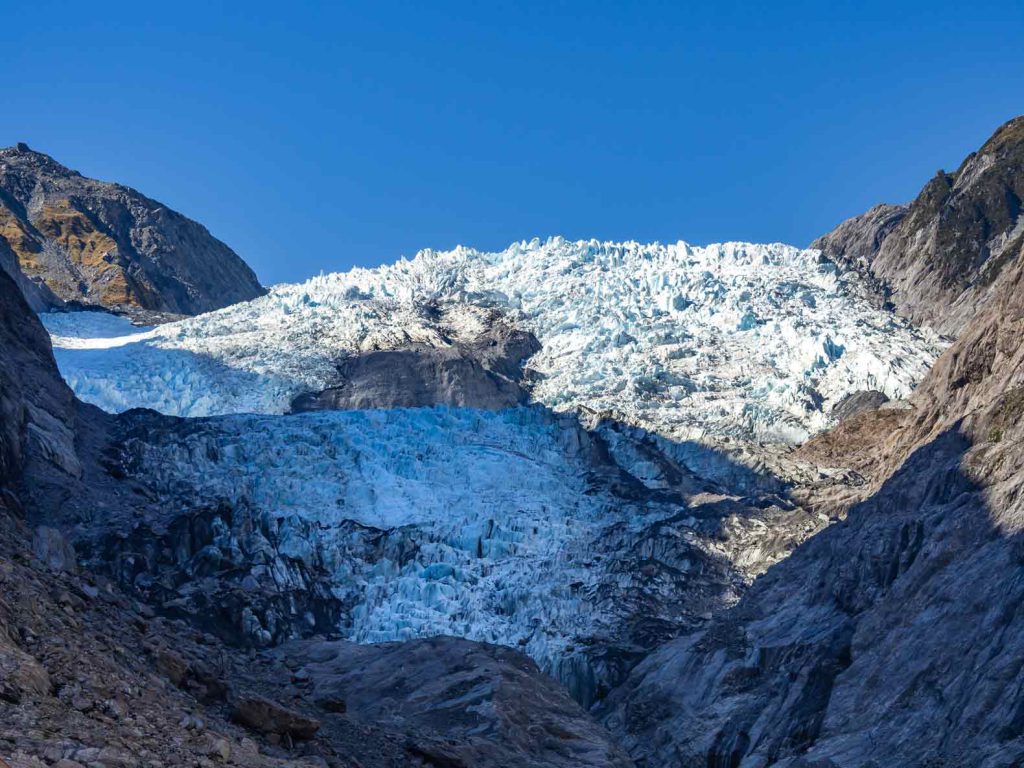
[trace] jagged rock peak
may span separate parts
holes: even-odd
[[[1024,242],[1024,115],[1004,123],[977,152],[969,154],[953,174],[940,169],[909,206],[876,206],[866,213],[848,220],[811,244],[837,263],[853,267],[876,281],[876,297],[892,301],[898,311],[916,322],[930,325],[937,331],[955,336],[963,329],[990,294],[994,283]]]
[[[40,310],[68,305],[87,305],[127,312],[147,311],[178,314],[197,314],[256,297],[265,293],[251,269],[229,247],[212,236],[205,227],[126,186],[90,179],[20,142],[15,147],[0,149],[0,266],[13,277],[34,309]]]

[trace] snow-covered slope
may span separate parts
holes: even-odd
[[[151,330],[104,325],[92,317],[83,328],[81,314],[46,315],[60,369],[80,397],[114,412],[138,405],[185,416],[247,412],[284,413],[296,395],[338,384],[340,358],[415,343],[441,347],[480,333],[489,311],[496,309],[540,340],[543,349],[527,362],[536,377],[532,398],[559,411],[579,407],[608,412],[683,440],[725,436],[781,442],[799,441],[826,425],[831,406],[851,391],[877,389],[892,397],[906,396],[940,351],[939,339],[860,299],[847,285],[856,275],[841,275],[816,252],[779,245],[726,244],[709,246],[620,244],[556,239],[518,243],[497,254],[459,248],[449,252],[426,251],[392,265],[318,277],[301,284],[277,286],[265,297]]]

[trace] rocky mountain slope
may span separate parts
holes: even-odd
[[[845,222],[811,244],[837,263],[856,267],[877,281],[877,296],[891,300],[900,312],[920,324],[926,324],[947,335],[958,336],[979,308],[986,305],[1000,273],[1013,261],[1024,240],[1024,117],[1018,117],[1001,126],[979,150],[967,157],[953,174],[940,170],[911,204],[902,206],[882,205]]]
[[[37,310],[69,304],[101,307],[132,313],[140,310],[176,314],[198,314],[259,296],[264,292],[252,271],[232,250],[212,236],[204,227],[127,187],[86,178],[20,143],[17,147],[0,150],[0,266],[15,279],[32,306]]]
[[[854,485],[823,484],[806,490],[805,502],[846,517],[797,548],[790,557],[767,571],[734,607],[700,631],[675,639],[647,658],[603,705],[606,723],[643,766],[856,766],[897,764],[912,766],[1014,766],[1024,761],[1023,695],[1019,683],[1022,591],[1021,522],[1024,518],[1024,254],[1019,243],[990,263],[992,285],[967,287],[976,305],[959,339],[937,362],[906,407],[864,411],[800,447],[796,457],[853,470]],[[960,192],[968,195],[971,173],[1020,182],[1020,171],[1004,143],[1021,122],[1006,126],[957,174]],[[987,226],[991,212],[982,204],[973,210],[979,221],[959,223],[964,232]],[[963,317],[958,303],[946,328],[956,328]]]

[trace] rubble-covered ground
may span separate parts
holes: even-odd
[[[223,765],[252,768],[392,768],[440,766],[629,766],[629,762],[607,735],[569,696],[520,652],[446,637],[406,645],[360,646],[317,638],[285,644],[271,651],[246,651],[229,645],[181,620],[168,620],[100,575],[77,568],[71,547],[55,529],[26,527],[14,497],[0,499],[0,765],[16,768],[210,768]]]

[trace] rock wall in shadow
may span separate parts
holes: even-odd
[[[939,361],[904,410],[870,411],[850,418],[834,432],[812,440],[798,452],[808,459],[858,465],[864,482],[846,519],[810,540],[759,579],[738,605],[700,632],[672,641],[647,658],[605,705],[605,720],[643,765],[785,766],[944,765],[1011,766],[1024,759],[1024,695],[1018,681],[1024,658],[1024,616],[1019,609],[1024,593],[1024,344],[1024,255],[1022,251],[1000,279],[992,300],[978,312],[957,343]]]
[[[967,647],[954,630],[969,625],[975,642],[992,630],[980,621],[988,610],[965,598],[981,567],[989,572],[982,583],[993,584],[1008,562],[980,551],[997,538],[978,489],[958,469],[969,442],[954,431],[915,453],[875,496],[851,510],[847,519],[818,534],[758,580],[737,606],[701,632],[675,640],[648,657],[605,705],[606,722],[644,765],[717,766],[774,765],[818,755],[835,760],[820,765],[859,766],[872,758],[897,759],[903,765],[921,765],[926,758],[954,754],[937,740],[943,731],[935,725],[950,714],[944,690],[956,676],[950,673]],[[960,560],[968,562],[955,577],[946,570]],[[963,580],[950,594],[942,594],[949,581]]]
[[[51,465],[70,480],[82,474],[81,462],[75,447],[77,408],[75,398],[58,373],[47,335],[11,278],[6,273],[0,272],[0,428],[0,485],[19,486],[24,470],[30,466]]]

